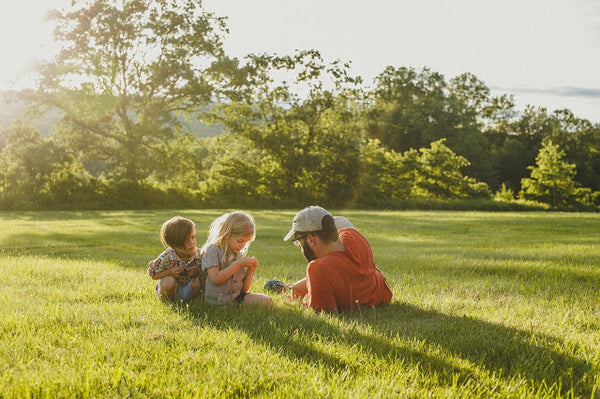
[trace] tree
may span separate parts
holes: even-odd
[[[577,164],[576,171],[575,181],[585,187],[600,191],[600,125],[595,126],[586,120],[575,117],[571,111],[565,109],[554,111],[551,117],[553,121],[553,128],[550,134],[549,138],[565,152],[565,161]]]
[[[536,166],[531,166],[527,168],[531,170],[530,178],[526,178],[522,179],[519,197],[527,200],[531,200],[547,204],[554,207],[571,207],[577,204],[585,193],[578,189],[573,179],[575,175],[576,165],[563,161],[564,151],[560,150],[558,145],[554,145],[550,140],[545,140],[536,158]]]
[[[361,150],[361,170],[359,182],[359,191],[357,201],[358,206],[366,208],[381,208],[392,207],[401,201],[410,197],[415,180],[415,175],[418,168],[418,160],[387,149],[376,139],[369,139]]]
[[[52,12],[51,17],[57,24],[54,34],[55,39],[62,44],[62,49],[56,57],[40,66],[38,86],[35,92],[27,93],[27,98],[36,101],[40,112],[50,108],[58,108],[65,113],[59,125],[60,140],[86,167],[113,178],[136,183],[163,169],[172,167],[164,144],[187,132],[179,113],[196,113],[202,107],[211,102],[220,90],[225,93],[237,70],[236,60],[227,60],[222,49],[221,36],[226,30],[223,20],[205,12],[196,0],[90,0],[74,3],[70,9]]]
[[[441,139],[446,139],[445,144],[457,154],[468,159],[470,163],[464,167],[463,172],[477,179],[494,182],[494,169],[490,161],[488,136],[483,133],[486,129],[501,127],[500,118],[510,114],[513,104],[508,97],[491,97],[489,88],[473,74],[465,73],[446,81],[443,75],[433,72],[426,68],[420,71],[410,68],[388,68],[376,78],[376,87],[371,93],[367,128],[370,137],[379,139],[383,145],[392,150],[400,152],[427,147],[431,143]]]
[[[417,167],[415,172],[416,176],[412,192],[412,196],[445,199],[490,198],[490,192],[487,184],[478,182],[473,178],[464,176],[461,170],[470,163],[465,158],[456,154],[444,144],[445,139],[442,139],[432,143],[429,148],[423,148],[419,150],[411,150],[404,154],[405,159],[416,159]]]
[[[69,165],[72,161],[56,144],[53,140],[44,137],[35,128],[16,122],[9,131],[6,145],[0,153],[0,209],[36,208],[45,202],[44,194],[55,170],[60,165]]]
[[[370,137],[378,139],[388,148],[398,152],[425,147],[430,143],[444,137],[448,132],[446,128],[447,120],[450,116],[447,111],[446,92],[446,83],[443,75],[433,72],[425,67],[420,73],[412,68],[399,68],[387,67],[375,80],[376,86],[372,93],[372,104],[367,116],[370,123],[368,127]]]
[[[247,68],[253,71],[251,83],[244,98],[221,105],[215,117],[229,129],[231,140],[241,140],[255,156],[245,168],[258,171],[259,177],[254,185],[255,193],[270,203],[289,206],[297,206],[312,202],[333,206],[341,206],[354,198],[354,189],[357,185],[359,169],[360,146],[363,140],[357,120],[358,106],[357,93],[354,89],[357,81],[348,75],[348,66],[337,61],[330,63],[325,62],[316,50],[298,52],[290,56],[252,55],[248,57]],[[230,162],[236,162],[236,158],[230,158]],[[224,168],[220,170],[236,170]]]

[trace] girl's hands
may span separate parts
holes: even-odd
[[[242,258],[243,264],[243,266],[249,269],[250,270],[255,271],[258,267],[258,261],[256,257],[245,257],[247,258]]]

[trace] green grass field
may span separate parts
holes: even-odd
[[[390,305],[332,315],[315,313],[275,295],[276,306],[269,309],[236,306],[212,307],[202,303],[162,305],[154,294],[154,282],[146,274],[146,264],[162,251],[157,232],[163,221],[179,213],[196,221],[198,245],[202,246],[209,224],[222,210],[181,210],[177,211],[49,212],[0,213],[0,329],[0,397],[112,397],[307,397],[314,398],[420,397],[454,398],[600,397],[600,214],[528,213],[344,211],[371,242],[377,264],[386,276],[395,296]],[[283,240],[295,211],[254,211],[258,235],[249,252],[260,261],[252,291],[261,293],[263,283],[273,277],[290,283],[304,276],[305,263],[299,250]]]

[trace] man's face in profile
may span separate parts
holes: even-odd
[[[300,244],[301,249],[304,256],[308,262],[311,262],[312,260],[316,259],[314,252],[309,246],[306,239],[308,235],[306,235],[296,238],[296,239]]]

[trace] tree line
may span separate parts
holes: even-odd
[[[17,98],[31,104],[26,116],[37,117],[58,109],[62,115],[53,132],[44,136],[24,118],[0,133],[0,209],[50,209],[184,207],[299,207],[317,203],[327,207],[400,208],[473,201],[491,207],[529,205],[545,208],[587,210],[600,210],[600,125],[578,118],[568,110],[551,111],[530,106],[518,111],[511,96],[493,96],[487,86],[470,72],[449,79],[427,68],[386,67],[369,86],[351,73],[349,65],[339,61],[327,62],[317,50],[303,50],[288,55],[250,54],[243,59],[230,58],[221,45],[227,31],[226,20],[215,16],[191,0],[89,0],[52,13],[55,40],[63,45],[59,54],[38,66],[35,88],[18,93]],[[218,137],[199,138],[185,121],[197,120],[225,127]]]

